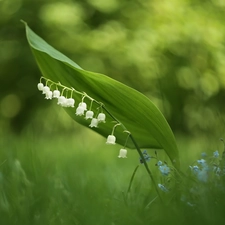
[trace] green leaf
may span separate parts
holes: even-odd
[[[174,136],[167,122],[162,114],[156,106],[145,96],[139,92],[119,82],[104,75],[84,70],[71,60],[48,44],[31,30],[24,21],[26,28],[26,34],[30,47],[43,76],[55,82],[59,82],[68,87],[72,87],[81,92],[84,92],[97,101],[103,103],[106,108],[117,120],[121,122],[132,135],[138,144],[140,148],[151,148],[164,149],[172,161],[176,161],[179,166],[179,156]],[[101,123],[98,128],[94,129],[96,132],[106,137],[111,133],[114,125],[110,116],[106,114],[107,118],[106,123]],[[90,121],[75,115],[75,108],[65,108],[66,112],[76,121],[84,126],[89,127]],[[128,134],[123,132],[124,130],[122,126],[118,126],[115,131],[114,135],[116,136],[118,144],[124,145]],[[73,94],[77,104],[81,101],[81,96],[77,94]],[[130,139],[127,143],[127,147],[134,148],[133,144]],[[90,105],[90,101],[86,100],[86,104]],[[97,105],[93,104],[93,109],[97,108]]]

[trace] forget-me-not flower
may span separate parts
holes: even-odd
[[[219,157],[219,153],[217,149],[214,153],[213,151],[213,156],[214,158],[218,158]]]
[[[150,158],[152,158],[148,155],[147,150],[144,150],[142,153],[144,157],[145,161],[150,161]],[[140,156],[140,160],[139,158],[141,164],[144,163],[141,157]]]
[[[162,174],[167,176],[170,172],[170,168],[166,165],[163,165],[159,166],[159,169]]]

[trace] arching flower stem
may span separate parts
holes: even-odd
[[[77,90],[73,88],[69,88],[63,85],[59,82],[57,83],[50,80],[44,77],[41,77],[40,80],[45,79],[46,83],[46,87],[49,81],[57,86],[59,86],[63,88],[61,95],[62,97],[63,95],[64,90],[69,91],[71,91],[71,97],[73,93],[76,93],[82,96],[82,103],[85,97],[91,100],[91,105],[93,101],[94,102],[103,110],[115,121],[118,123],[113,127],[112,134],[111,136],[113,136],[114,131],[117,126],[120,125],[123,129],[125,132],[129,132],[128,138],[129,136],[130,138],[138,152],[139,155],[142,160],[144,165],[151,180],[159,197],[162,203],[162,199],[158,190],[158,188],[150,170],[147,164],[142,152],[136,142],[132,135],[128,130],[117,118],[113,116],[110,112],[104,105],[102,102],[99,102],[92,98],[84,92],[77,91]],[[128,139],[127,137],[126,144]]]
[[[113,127],[111,135],[113,135],[116,127],[122,124],[118,123],[115,125],[113,126],[115,127]]]
[[[141,150],[140,149],[132,135],[133,134],[130,134],[130,138],[138,152],[141,158],[146,169],[149,176],[152,181],[156,191],[161,201],[162,202],[163,202],[160,194],[158,190],[157,185],[150,170],[144,157]]]
[[[161,202],[163,203],[163,201],[158,189],[158,187],[151,172],[145,159],[141,150],[135,140],[130,132],[129,136],[135,147],[142,160],[146,170],[152,182],[157,193],[159,197]],[[114,127],[117,125],[121,125],[126,132],[128,131],[125,126],[112,115],[106,107],[102,104],[102,108],[110,115],[112,119],[116,121],[118,124],[117,123]]]
[[[131,133],[128,131],[126,130],[123,132],[128,133],[128,135],[125,142],[124,147],[125,148],[127,144],[127,142]]]

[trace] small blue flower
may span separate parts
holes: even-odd
[[[147,150],[144,150],[142,153],[146,162],[150,161],[151,157],[148,155]],[[141,157],[140,156],[140,160],[139,158],[141,164],[143,164],[144,163]]]
[[[194,207],[196,205],[189,202],[187,202],[187,205],[191,207]]]
[[[221,170],[218,166],[214,166],[213,169],[214,173],[218,176],[220,176],[221,172]]]
[[[202,159],[196,161],[201,165],[204,165],[206,162],[206,160]]]
[[[163,164],[162,161],[158,161],[157,164],[157,166],[161,166]]]
[[[159,169],[162,174],[167,176],[170,172],[170,168],[166,165],[163,165],[159,166]]]
[[[202,155],[201,156],[204,158],[208,155],[204,152],[200,154]]]
[[[196,176],[199,181],[206,183],[208,179],[208,172],[209,168],[206,162],[204,161],[206,160],[200,159],[202,160],[198,160],[198,162],[201,166],[200,168],[196,165],[192,167],[193,166],[189,166],[190,168]]]
[[[208,175],[207,170],[203,169],[201,170],[197,173],[197,177],[199,181],[206,183],[208,179]]]
[[[158,187],[164,192],[168,192],[169,191],[164,185],[160,184],[158,184]]]
[[[199,172],[200,169],[199,168],[196,164],[195,166],[191,167],[193,166],[189,166],[190,168],[193,172],[194,174],[195,172],[195,174]]]
[[[213,151],[213,156],[214,158],[218,158],[219,157],[219,153],[217,149],[214,153]]]

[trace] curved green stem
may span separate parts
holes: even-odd
[[[161,201],[162,202],[163,202],[158,189],[155,181],[150,170],[142,153],[142,152],[139,147],[131,133],[130,132],[129,136],[135,147],[143,162],[147,172],[151,180],[152,181],[156,191]],[[125,126],[110,113],[104,105],[102,106],[107,113],[116,121],[126,130],[127,130]]]
[[[149,176],[152,181],[158,195],[161,201],[162,202],[163,202],[158,189],[156,183],[150,170],[142,153],[142,152],[136,142],[132,135],[130,133],[130,137],[141,158],[143,163],[144,163],[144,165]]]
[[[85,93],[80,92],[73,88],[69,88],[65,86],[58,82],[59,83],[57,83],[45,78],[46,77],[41,77],[40,80],[41,83],[41,79],[45,79],[46,81],[46,85],[48,82],[52,82],[51,86],[53,84],[57,85],[55,86],[60,86],[63,88],[62,92],[62,96],[64,91],[64,90],[69,91],[71,91],[71,96],[72,98],[72,93],[74,92],[83,96],[82,99],[82,103],[83,101],[83,99],[86,97],[92,101],[91,104],[94,102],[107,112],[110,117],[118,123],[113,127],[112,135],[114,133],[115,127],[119,125],[123,127],[124,131],[128,132],[130,138],[138,152],[144,165],[147,172],[150,178],[161,201],[162,203],[162,199],[159,192],[158,188],[151,172],[148,166],[141,150],[132,135],[122,123],[115,117],[114,117],[104,105],[103,103],[99,102],[92,98],[84,92]]]

